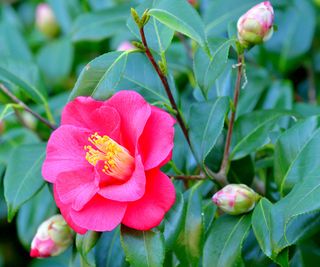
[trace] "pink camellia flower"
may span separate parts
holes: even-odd
[[[88,230],[99,231],[108,231],[112,230],[121,223],[129,227],[140,230],[147,230],[158,225],[175,201],[175,190],[170,178],[160,171],[160,167],[167,163],[171,158],[173,146],[174,128],[174,119],[167,113],[162,110],[147,103],[142,96],[133,91],[122,91],[117,93],[107,101],[97,101],[89,97],[78,97],[63,109],[61,126],[53,132],[48,142],[46,158],[43,165],[42,172],[46,180],[54,184],[54,194],[55,200],[62,214],[71,227],[77,232],[83,234]]]
[[[221,191],[216,192],[212,198],[212,201],[222,210],[226,213],[233,215],[236,215],[248,212],[254,208],[256,202],[260,199],[260,195],[250,188],[244,184],[230,184],[219,190]]]
[[[61,215],[56,215],[43,222],[39,227],[35,236],[32,241],[30,253],[30,257],[42,258],[59,255],[63,252],[72,244],[73,240],[73,232],[67,224]]]
[[[41,32],[48,37],[52,37],[56,36],[59,31],[59,25],[58,25],[54,14],[51,8],[48,4],[44,3],[42,3],[37,6],[36,11],[36,25]]]
[[[239,18],[237,25],[239,42],[245,47],[248,47],[254,45],[259,44],[270,39],[273,33],[273,27],[274,13],[272,5],[268,0],[257,5],[252,8]]]
[[[120,44],[117,48],[117,51],[126,51],[130,50],[135,49],[135,45],[134,47],[130,42],[126,41],[125,41],[121,43]]]

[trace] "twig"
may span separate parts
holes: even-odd
[[[174,99],[167,79],[166,77],[160,69],[153,56],[148,46],[145,35],[143,26],[142,28],[141,26],[140,31],[141,39],[144,46],[146,55],[156,71],[163,85],[172,107],[175,111],[177,120],[188,143],[191,148],[191,144],[188,133],[188,130],[184,122],[180,112]]]
[[[178,180],[202,180],[206,179],[206,176],[201,174],[199,175],[168,175],[168,176]]]
[[[219,173],[217,175],[219,180],[220,180],[225,183],[226,183],[227,178],[226,177],[227,167],[228,167],[231,141],[233,130],[236,113],[238,102],[240,91],[241,83],[241,79],[243,71],[244,60],[244,56],[245,55],[241,54],[238,57],[238,68],[237,77],[234,94],[234,98],[232,111],[227,134],[226,141],[223,158]]]
[[[9,89],[7,88],[2,84],[0,84],[0,88],[2,92],[8,96],[11,100],[19,105],[28,112],[47,126],[53,130],[57,129],[55,128],[57,127],[44,118],[39,114],[30,109],[25,103],[18,99],[15,95],[11,93]]]

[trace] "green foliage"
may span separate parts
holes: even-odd
[[[320,10],[319,1],[301,0],[283,0],[271,1],[275,11],[275,23],[278,29],[270,40],[245,52],[239,101],[236,107],[233,100],[239,68],[237,49],[237,19],[260,0],[198,0],[194,6],[186,0],[48,0],[61,30],[56,37],[48,38],[35,26],[35,8],[40,1],[29,0],[2,4],[0,8],[0,83],[35,112],[51,123],[59,124],[62,109],[67,102],[79,96],[90,96],[99,100],[106,100],[116,92],[123,90],[136,90],[150,103],[176,116],[177,112],[171,105],[162,81],[166,79],[187,130],[188,141],[177,122],[175,128],[175,136],[172,160],[161,170],[171,177],[177,193],[175,203],[167,213],[159,226],[147,231],[138,231],[121,225],[111,232],[98,233],[90,231],[83,235],[76,234],[73,248],[55,258],[31,261],[24,251],[30,249],[31,241],[41,222],[58,212],[53,196],[54,188],[46,185],[41,173],[41,167],[45,154],[45,147],[52,130],[32,116],[0,90],[0,266],[21,266],[20,257],[26,266],[76,266],[119,267],[136,266],[140,267],[177,266],[205,267],[218,266],[312,266],[320,260],[319,248],[320,220],[320,156],[319,98],[320,82]],[[237,109],[224,181],[246,184],[263,196],[251,212],[238,216],[223,215],[212,202],[211,198],[222,186],[219,171],[231,122],[231,113]],[[124,40],[138,44],[133,50],[115,51]],[[156,71],[147,55],[145,41],[163,76]],[[147,40],[142,40],[140,30],[142,26]],[[130,8],[134,9],[135,19],[131,16]]]

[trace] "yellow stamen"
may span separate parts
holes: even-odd
[[[121,180],[124,180],[130,176],[132,172],[134,165],[134,158],[130,155],[129,151],[120,145],[109,137],[105,135],[101,136],[97,133],[92,134],[88,139],[88,141],[95,146],[93,147],[89,145],[84,146],[86,153],[86,159],[90,164],[94,166],[100,161],[104,161],[104,166],[102,170],[105,174]]]

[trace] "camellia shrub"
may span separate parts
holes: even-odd
[[[166,266],[170,267],[297,266],[311,267],[320,265],[320,110],[318,106],[320,82],[320,3],[316,0],[278,0],[262,2],[258,0],[50,0],[43,2],[36,0],[17,1],[1,1],[0,17],[0,266],[24,266],[155,267]]]

